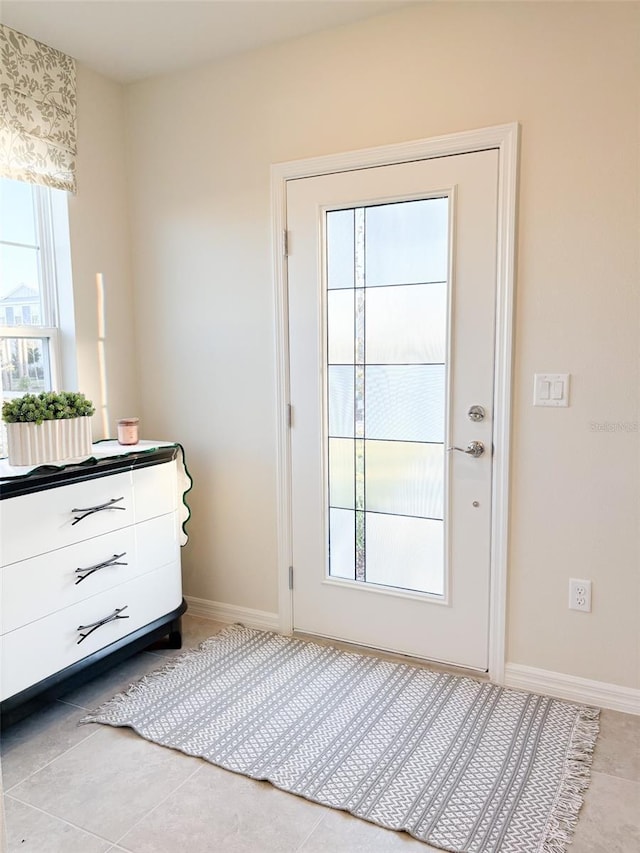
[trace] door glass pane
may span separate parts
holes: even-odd
[[[328,382],[329,388],[328,397],[329,433],[330,437],[354,437],[354,413],[355,409],[354,390],[354,368],[347,366],[330,366],[328,370]]]
[[[439,595],[444,594],[443,574],[441,568],[443,561],[443,522],[400,516],[366,513],[367,569],[367,582]]]
[[[327,285],[328,289],[341,288],[353,288],[354,281],[354,209],[335,211],[327,213],[326,223],[327,237]]]
[[[330,291],[328,295],[328,364],[353,364],[354,354],[354,335],[355,309],[354,300],[355,292],[353,288]]]
[[[448,198],[439,198],[328,212],[326,226],[327,302],[326,307],[327,343],[329,574],[335,577],[440,595],[444,592],[445,465],[444,460],[448,318]]]
[[[439,198],[370,207],[366,209],[366,251],[365,258],[367,286],[396,285],[416,283],[443,282],[447,281],[448,253],[448,198]]]
[[[444,365],[366,366],[365,399],[365,434],[367,438],[410,441],[444,442]]]
[[[352,580],[355,579],[355,512],[342,509],[330,509],[330,527],[329,550],[333,576]]]
[[[443,491],[444,469],[443,446],[439,444],[420,444],[408,442],[382,441],[367,441],[365,463],[366,489],[366,509],[370,512],[381,512],[443,520]]]
[[[330,492],[329,499],[331,508],[344,508],[355,509],[355,492],[354,469],[355,460],[354,449],[355,443],[353,439],[346,439],[330,438],[329,443],[329,474]]]
[[[371,364],[401,364],[444,363],[446,356],[446,337],[447,285],[443,282],[434,284],[388,287],[377,287],[368,291],[366,299],[367,323],[367,361]]]

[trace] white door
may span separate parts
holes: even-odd
[[[293,590],[293,630],[486,671],[488,650],[498,151],[483,151],[287,181],[287,201],[291,431]]]

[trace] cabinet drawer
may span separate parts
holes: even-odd
[[[178,497],[176,460],[163,464],[139,469],[133,472],[133,482],[135,506],[135,518],[137,522],[174,511],[177,507]]]
[[[9,565],[2,570],[2,607],[0,625],[0,633],[7,633],[56,611],[63,609],[178,559],[175,512],[167,516],[160,517],[61,549]]]
[[[171,562],[180,562],[180,548],[178,540],[179,524],[178,512],[175,511],[166,515],[151,519],[136,525],[135,530],[136,536],[137,568],[136,573],[145,573]]]
[[[0,523],[1,543],[0,558],[4,566],[133,524],[135,516],[131,472],[123,472],[112,476],[92,479],[62,487],[40,491],[0,502]]]
[[[182,595],[179,562],[174,562],[147,574],[6,634],[1,639],[1,700],[6,699],[108,645],[118,640],[179,607]],[[119,608],[126,608],[121,615],[129,617],[107,622],[89,633],[90,628],[79,631],[78,626],[89,626],[110,616]],[[78,643],[82,633],[87,634],[86,639]]]

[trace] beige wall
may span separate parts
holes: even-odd
[[[125,124],[123,87],[80,65],[77,69],[78,104],[78,121],[77,194],[69,197],[69,212],[78,362],[78,388],[95,402],[97,411],[93,419],[94,439],[115,436],[115,419],[137,413],[139,396],[138,391],[131,283],[131,266],[125,159]],[[106,387],[103,393],[98,345],[98,307],[96,275],[102,273],[105,295],[106,338],[104,343]]]
[[[638,424],[638,293],[640,10],[638,4],[434,3],[129,87],[128,102],[131,210],[144,433],[183,441],[194,477],[192,539],[184,554],[185,591],[193,596],[266,611],[277,611],[274,328],[270,244],[269,164],[275,162],[419,138],[519,120],[522,128],[515,367],[514,445],[509,570],[508,660],[626,686],[640,686],[638,654],[639,477],[638,432],[592,430],[593,423]],[[531,407],[533,372],[570,372],[573,378],[571,407],[562,411]],[[593,579],[593,614],[567,611],[568,577]]]

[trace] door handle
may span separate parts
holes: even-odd
[[[475,458],[478,458],[484,454],[485,448],[483,442],[474,440],[469,443],[466,448],[454,446],[447,448],[448,452],[453,450],[465,453]]]

